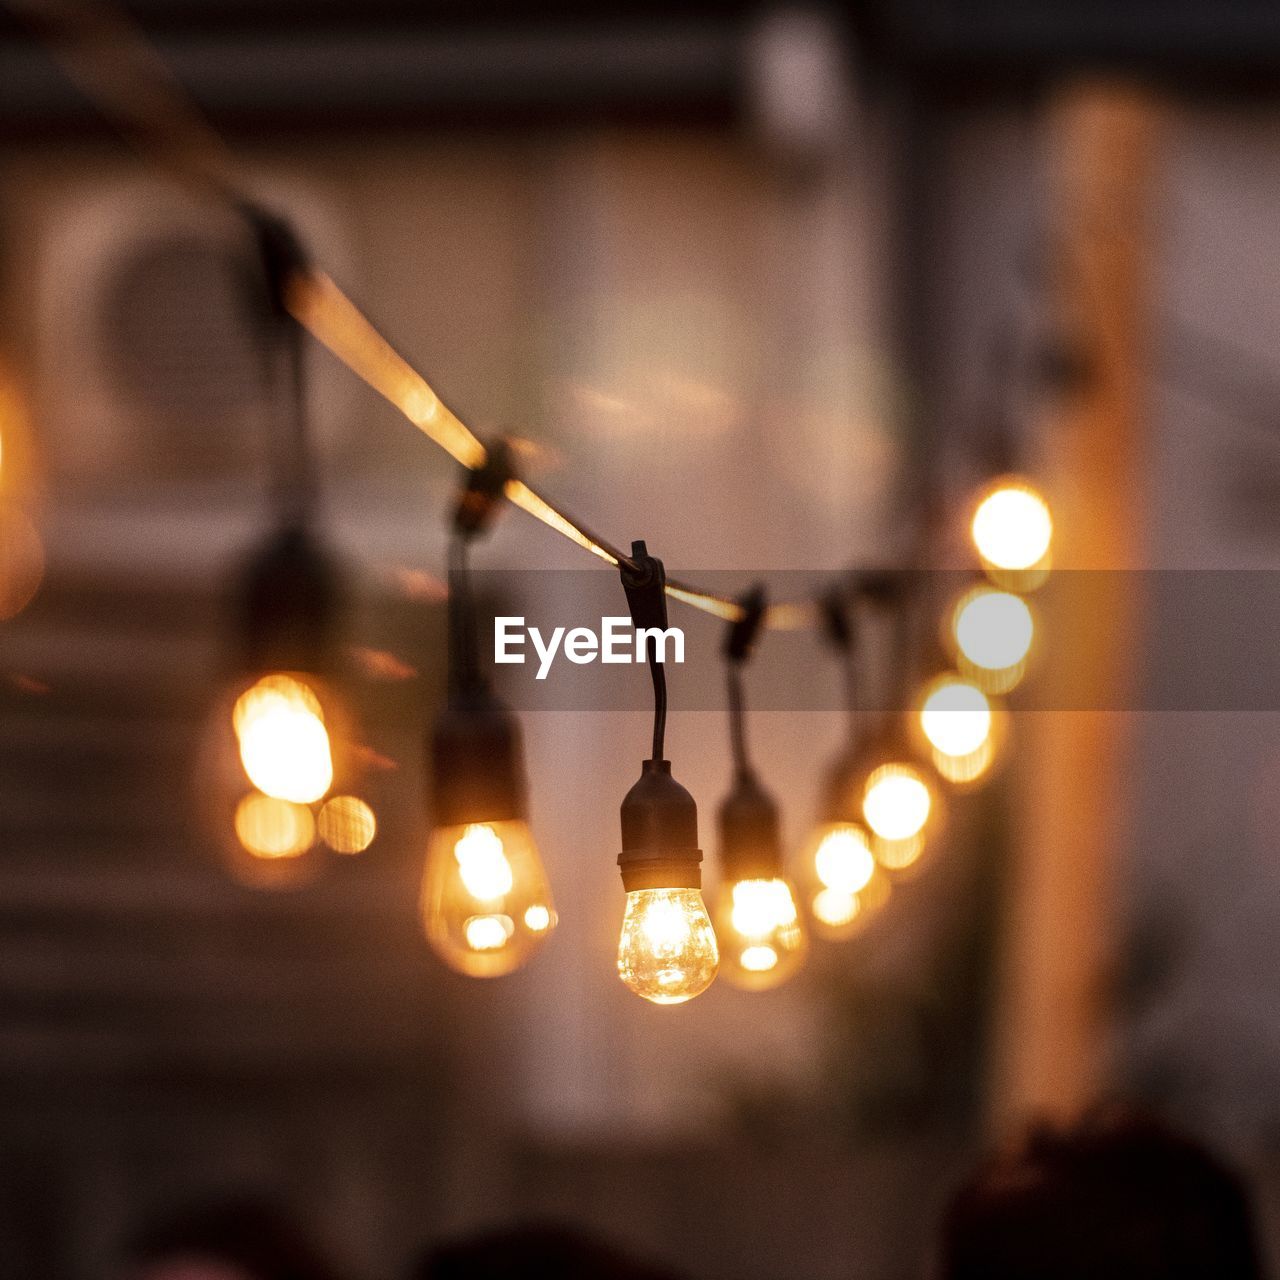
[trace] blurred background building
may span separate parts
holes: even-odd
[[[1062,662],[1087,665],[1096,701],[1021,712],[1017,755],[994,789],[957,805],[945,848],[869,931],[763,996],[717,987],[677,1011],[642,1005],[615,980],[617,801],[633,780],[647,730],[637,712],[544,710],[525,716],[536,831],[556,887],[562,927],[533,966],[497,984],[453,976],[426,949],[415,912],[427,820],[420,809],[422,732],[444,688],[441,566],[456,469],[319,348],[308,351],[326,527],[359,583],[348,625],[381,825],[370,851],[295,894],[258,894],[231,881],[199,822],[200,750],[227,643],[227,574],[266,522],[270,402],[237,269],[247,250],[237,227],[154,173],[107,128],[16,18],[0,27],[0,349],[4,367],[3,484],[35,517],[45,564],[38,595],[0,627],[0,1257],[5,1277],[103,1276],[123,1233],[159,1206],[228,1189],[265,1188],[300,1204],[362,1276],[393,1275],[423,1242],[531,1216],[575,1221],[706,1278],[919,1276],[937,1206],[976,1149],[1037,1111],[1063,1114],[1113,1090],[1147,1101],[1244,1162],[1280,1230],[1280,897],[1276,896],[1280,734],[1273,691],[1231,674],[1270,671],[1280,467],[1270,337],[1280,329],[1275,207],[1280,190],[1280,18],[1259,6],[885,3],[831,9],[708,4],[494,6],[137,0],[128,6],[245,164],[256,193],[296,221],[315,253],[469,423],[539,441],[549,486],[619,540],[646,536],[673,570],[808,575],[901,555],[913,481],[926,467],[958,492],[973,483],[998,335],[1080,327],[1125,369],[1092,427],[1025,397],[1019,446],[1060,500],[1070,568],[1255,573],[1226,588],[1187,592],[1179,575],[1132,574],[1116,612],[1064,630]],[[841,738],[838,714],[764,708],[752,736],[795,847],[813,818],[818,770]],[[674,717],[671,750],[709,828],[728,776],[722,711]],[[512,512],[481,553],[486,564],[579,569],[578,553]],[[795,679],[839,694],[838,672],[817,645]],[[718,643],[715,624],[686,619],[698,643]]]

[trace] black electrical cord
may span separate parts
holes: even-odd
[[[449,679],[451,690],[456,693],[476,690],[483,686],[477,654],[475,604],[471,582],[469,557],[470,539],[468,535],[455,532],[450,538],[448,550],[449,570],[449,646],[450,650]]]
[[[647,654],[653,684],[655,701],[651,758],[656,761],[665,759],[665,735],[668,701],[665,665],[657,659],[656,643],[653,650]]]

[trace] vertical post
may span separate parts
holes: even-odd
[[[1047,435],[1055,513],[1055,570],[1092,571],[1050,588],[1045,604],[1045,637],[1051,652],[1045,685],[1071,690],[1071,704],[1024,715],[1008,943],[997,1037],[994,1119],[1004,1125],[1036,1115],[1069,1120],[1097,1094],[1105,1032],[1105,984],[1113,952],[1117,869],[1126,834],[1129,717],[1118,709],[1132,678],[1141,622],[1138,575],[1126,572],[1143,566],[1146,361],[1150,322],[1150,223],[1162,106],[1149,93],[1115,82],[1066,85],[1056,96],[1049,113],[1051,306],[1083,363],[1081,382],[1054,405]]]

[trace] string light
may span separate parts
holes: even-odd
[[[617,857],[627,898],[617,954],[617,971],[622,982],[636,994],[658,1005],[682,1004],[708,989],[719,967],[719,946],[702,895],[696,805],[691,794],[672,777],[670,764],[664,757],[666,688],[664,664],[651,637],[645,640],[655,695],[653,751],[621,806],[622,853]],[[667,629],[663,566],[639,540],[632,545],[631,567],[621,566],[622,581],[635,628]]]
[[[257,645],[216,723],[234,742],[234,785],[211,789],[232,797],[228,830],[262,882],[285,883],[321,843],[344,856],[367,849],[378,828],[373,808],[350,790],[344,771],[349,722],[316,655],[333,613],[327,566],[307,533],[313,473],[305,452],[298,331],[305,329],[470,473],[454,524],[462,545],[486,523],[501,498],[620,571],[636,625],[666,625],[666,596],[733,623],[781,629],[833,624],[828,602],[779,603],[764,609],[670,579],[639,542],[626,554],[513,473],[506,448],[484,444],[328,276],[306,260],[290,230],[249,200],[229,154],[133,27],[75,8],[37,19],[58,50],[70,75],[164,166],[243,215],[260,243],[274,318],[292,317],[288,345],[297,391],[294,443],[278,476],[280,533],[260,564],[246,631]],[[431,754],[435,819],[423,880],[422,909],[431,945],[462,972],[490,976],[517,968],[555,927],[557,917],[528,821],[520,735],[516,720],[477,676],[470,626],[470,601],[453,597],[450,612],[453,655],[449,704],[435,725]],[[958,602],[949,619],[958,672],[939,677],[924,691],[914,719],[940,777],[959,785],[986,773],[997,745],[997,713],[989,698],[1012,688],[1024,675],[1035,637],[1034,614],[1017,594],[1037,588],[1050,568],[1054,529],[1050,507],[1034,484],[1004,475],[985,489],[972,514],[969,531],[992,587],[977,588]],[[680,1003],[706,989],[716,975],[720,951],[701,895],[696,807],[663,756],[665,673],[651,652],[655,697],[654,751],[623,803],[621,870],[628,899],[618,949],[618,972],[628,987],[655,1003]],[[817,926],[838,937],[860,926],[891,892],[885,869],[902,870],[915,862],[940,814],[936,778],[886,729],[851,745],[832,776],[824,816],[807,851],[815,885],[810,904]],[[793,969],[805,945],[794,890],[782,873],[777,808],[740,757],[720,819],[726,885],[717,909],[729,978],[745,985],[770,985]],[[24,536],[0,526],[0,569],[12,578],[10,548]],[[5,616],[7,581],[0,577],[0,616]]]
[[[551,935],[557,920],[547,876],[528,822],[528,799],[519,722],[494,693],[479,667],[467,551],[471,540],[489,528],[512,466],[510,451],[501,442],[487,452],[484,464],[470,471],[454,514],[449,603],[450,650],[448,703],[434,724],[430,748],[433,829],[429,840],[422,883],[421,910],[427,941],[448,966],[471,977],[499,977],[522,967]]]
[[[1032,590],[1043,582],[1050,568],[1053,523],[1049,505],[1037,488],[1028,481],[1016,476],[1002,476],[988,486],[978,500],[971,521],[972,538],[984,568],[994,583],[1023,591]]]
[[[767,610],[763,588],[758,586],[739,601],[742,617],[729,627],[724,647],[728,685],[730,732],[734,769],[733,787],[719,810],[721,881],[714,918],[724,977],[732,984],[752,991],[776,987],[797,971],[806,950],[805,931],[792,882],[784,875],[779,813],[775,801],[761,786],[748,760],[741,669],[749,658]]]

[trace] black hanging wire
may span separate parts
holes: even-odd
[[[629,562],[620,565],[620,574],[633,623],[637,631],[660,632],[668,629],[665,570],[661,561],[649,555],[644,540],[637,540],[632,542],[632,552]],[[651,634],[642,635],[642,647],[649,666],[654,694],[654,715],[651,760],[658,761],[665,760],[665,734],[668,701],[665,665],[660,659],[656,637]]]
[[[767,612],[766,592],[762,584],[756,584],[737,601],[742,616],[729,624],[722,651],[725,659],[731,747],[735,777],[740,780],[752,774],[746,738],[743,668],[751,657]]]
[[[307,526],[314,515],[318,493],[318,472],[310,432],[305,346],[306,332],[289,311],[286,296],[289,280],[308,268],[308,255],[290,224],[253,204],[244,203],[240,211],[252,233],[265,291],[263,330],[263,355],[269,387],[283,386],[289,404],[283,430],[273,423],[268,444],[271,461],[273,497],[283,525],[298,527]]]
[[[849,740],[853,742],[857,737],[860,724],[859,700],[862,694],[860,664],[860,637],[847,592],[837,585],[830,590],[818,601],[822,624],[822,634],[827,643],[838,655],[841,667],[844,706]]]

